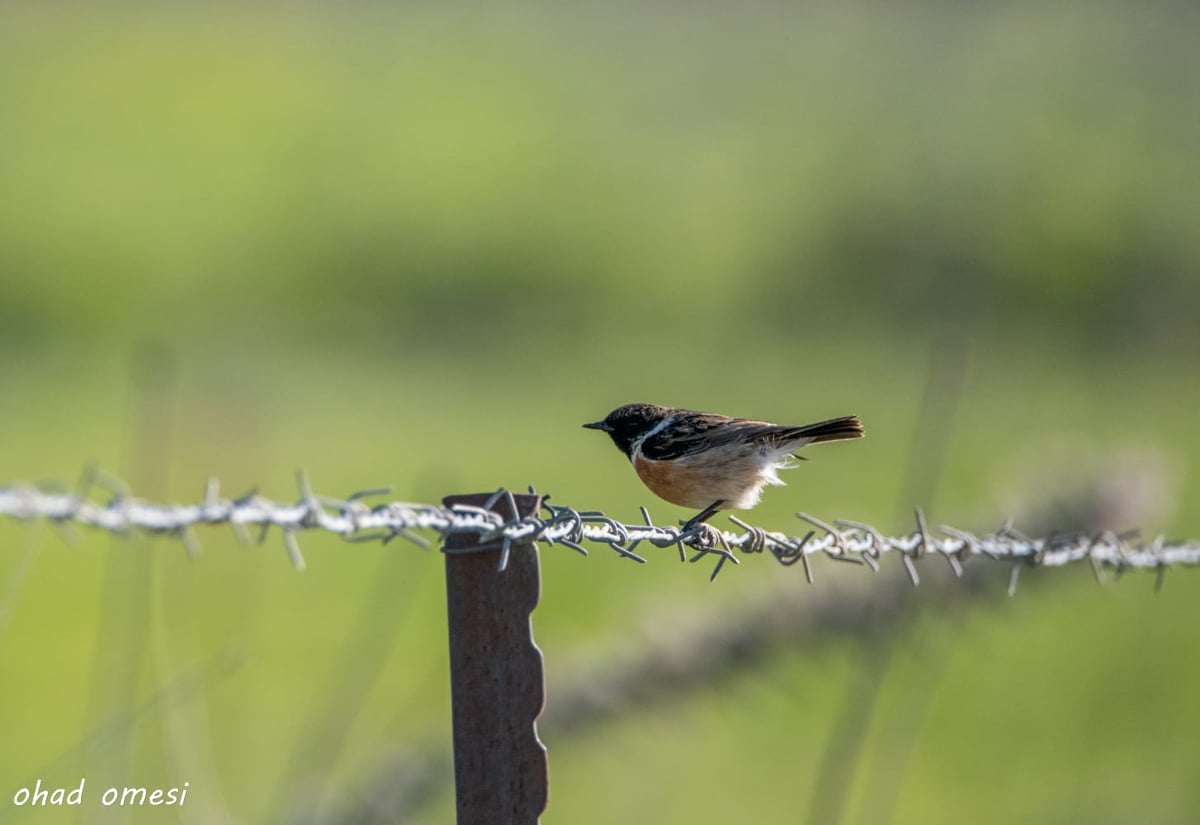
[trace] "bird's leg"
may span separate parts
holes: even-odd
[[[682,524],[682,530],[686,531],[704,522],[718,512],[721,506],[726,502],[723,498],[715,501],[699,513],[687,521]]]

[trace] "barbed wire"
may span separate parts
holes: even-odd
[[[1053,534],[1044,538],[1028,538],[1007,521],[995,532],[981,535],[945,525],[930,528],[921,509],[915,510],[916,528],[910,535],[888,536],[868,524],[841,519],[831,524],[803,512],[795,515],[812,527],[801,537],[764,529],[729,516],[740,532],[720,530],[704,523],[685,528],[654,524],[646,507],[641,508],[643,524],[623,523],[595,510],[585,510],[549,503],[544,495],[539,515],[505,520],[490,508],[512,493],[499,489],[483,507],[392,501],[370,506],[365,499],[388,495],[387,488],[366,489],[341,498],[314,494],[304,472],[296,473],[301,497],[294,503],[273,501],[252,490],[236,498],[222,497],[217,479],[208,480],[202,501],[194,504],[153,503],[133,496],[125,484],[90,466],[72,491],[56,485],[21,483],[0,487],[0,514],[20,520],[44,519],[63,530],[82,525],[120,535],[134,533],[178,537],[189,556],[199,555],[200,545],[194,529],[198,525],[230,525],[240,542],[250,542],[249,529],[257,526],[261,543],[273,527],[280,529],[289,558],[298,569],[306,567],[296,534],[313,529],[332,533],[352,542],[407,540],[427,549],[432,544],[420,532],[432,532],[442,539],[455,534],[475,534],[478,542],[469,549],[442,552],[501,550],[499,570],[505,569],[512,545],[531,542],[565,546],[586,556],[585,543],[605,545],[623,557],[644,564],[638,547],[677,548],[680,560],[693,562],[715,556],[714,579],[726,562],[739,563],[734,551],[744,554],[769,553],[783,566],[801,563],[810,584],[814,579],[811,557],[819,555],[878,571],[883,554],[898,554],[913,585],[920,584],[916,563],[927,557],[940,556],[957,577],[962,575],[964,561],[974,558],[1013,563],[1009,591],[1014,593],[1022,567],[1058,567],[1087,560],[1101,582],[1104,570],[1149,569],[1157,572],[1156,588],[1160,588],[1169,567],[1200,564],[1200,541],[1168,541],[1161,536],[1140,544],[1135,533]],[[107,501],[93,500],[98,492],[108,492]]]

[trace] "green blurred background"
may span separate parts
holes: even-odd
[[[750,517],[763,527],[797,533],[796,509],[905,532],[919,503],[934,522],[987,530],[1011,514],[1035,530],[1081,526],[1200,536],[1196,356],[1200,348],[1200,56],[1195,8],[1185,3],[620,4],[588,9],[537,3],[159,5],[11,3],[0,14],[0,483],[72,478],[92,459],[152,499],[199,500],[206,478],[292,500],[298,466],[328,495],[390,483],[404,500],[533,484],[562,502],[635,521],[642,503],[663,523],[688,514],[651,498],[607,440],[578,426],[639,399],[798,423],[856,411],[867,425],[865,441],[818,448]],[[1200,817],[1197,625],[1200,585],[1189,570],[1170,575],[1157,598],[1147,573],[1097,588],[1089,569],[1031,571],[1011,601],[931,583],[907,594],[903,620],[870,611],[905,582],[893,562],[879,577],[818,561],[814,588],[799,571],[753,556],[716,579],[664,550],[639,567],[597,548],[586,561],[561,547],[543,552],[544,598],[534,618],[549,677],[548,716],[576,683],[640,652],[693,644],[695,622],[736,625],[749,605],[845,599],[864,619],[855,633],[816,625],[778,628],[768,652],[660,695],[619,702],[598,726],[544,725],[552,778],[547,823],[890,822],[1186,822]],[[0,822],[363,822],[406,782],[430,791],[401,821],[450,823],[448,687],[440,556],[405,545],[349,545],[319,534],[303,540],[309,570],[293,572],[278,536],[246,549],[220,529],[202,530],[203,557],[190,563],[176,543],[86,535],[73,547],[48,526],[0,525]],[[108,811],[95,801],[107,785],[178,786],[189,782],[184,808]],[[15,809],[8,801],[32,781],[74,788],[84,777],[89,800],[77,811]]]

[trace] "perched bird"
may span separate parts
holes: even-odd
[[[795,451],[809,444],[859,438],[864,434],[860,420],[852,415],[801,426],[789,426],[643,403],[632,403],[617,408],[600,421],[582,425],[586,428],[606,431],[618,449],[629,458],[642,482],[656,495],[673,504],[702,510],[685,524],[686,528],[705,521],[721,509],[750,509],[758,503],[765,484],[783,485],[776,471],[794,466]]]

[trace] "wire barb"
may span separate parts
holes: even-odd
[[[1106,567],[1118,573],[1134,568],[1155,571],[1155,590],[1161,590],[1169,567],[1200,565],[1200,540],[1169,542],[1161,537],[1135,545],[1135,534],[1106,531],[1090,536],[1055,533],[1044,539],[1029,538],[1015,529],[1009,519],[995,533],[979,535],[949,526],[928,527],[923,511],[916,509],[916,530],[910,534],[890,537],[868,524],[847,520],[830,523],[806,514],[796,514],[816,528],[799,537],[768,531],[731,516],[736,533],[700,523],[686,529],[656,525],[645,507],[640,508],[641,523],[624,523],[599,512],[543,502],[539,515],[506,520],[489,508],[513,494],[501,488],[490,497],[488,508],[457,504],[452,507],[395,501],[369,506],[362,499],[389,494],[388,488],[363,489],[343,499],[316,495],[303,471],[296,472],[300,498],[295,504],[272,501],[251,490],[234,500],[221,497],[219,481],[208,478],[199,504],[164,504],[138,499],[121,483],[89,464],[72,490],[59,485],[19,483],[0,487],[0,515],[23,521],[46,519],[69,539],[76,524],[121,535],[135,531],[177,537],[191,558],[200,554],[195,525],[229,525],[241,542],[248,542],[247,528],[258,526],[261,542],[273,526],[280,529],[287,554],[298,570],[306,567],[297,534],[311,529],[332,533],[350,542],[380,541],[385,544],[398,536],[426,548],[431,544],[421,533],[434,533],[441,539],[456,533],[474,533],[488,549],[501,549],[499,567],[505,569],[513,543],[528,542],[564,546],[587,557],[586,544],[606,545],[621,557],[643,564],[647,559],[635,551],[643,544],[662,549],[676,547],[682,562],[715,558],[712,579],[729,563],[739,564],[735,551],[747,555],[769,552],[783,567],[802,563],[808,583],[814,582],[811,556],[823,554],[833,560],[858,564],[877,572],[884,553],[898,553],[914,587],[921,583],[916,564],[926,556],[941,556],[957,577],[973,558],[1012,563],[1009,590],[1014,594],[1022,567],[1059,567],[1078,562],[1088,562],[1102,583]],[[97,492],[109,494],[105,502],[92,499]]]

